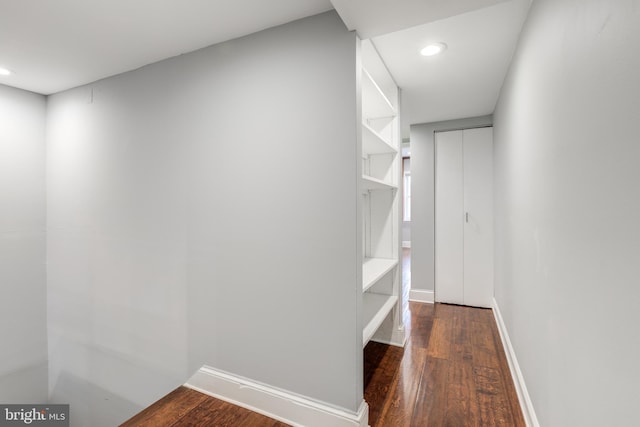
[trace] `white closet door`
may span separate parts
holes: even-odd
[[[486,307],[491,307],[493,296],[493,207],[492,128],[473,129],[435,133],[436,155],[435,174],[436,178],[435,279],[435,301]]]
[[[436,154],[435,167],[436,172],[435,181],[436,206],[435,219],[436,224],[435,235],[435,301],[459,304],[464,304],[463,228],[462,224],[464,211],[463,200],[463,131],[452,131],[450,132],[436,132],[435,137]]]
[[[478,128],[463,131],[464,207],[465,212],[464,237],[464,305],[487,307],[492,307],[493,291],[493,182],[492,151],[493,132],[492,128]]]

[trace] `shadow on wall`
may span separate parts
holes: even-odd
[[[4,404],[37,404],[46,403],[48,398],[47,381],[47,362],[29,367],[4,375],[0,377],[0,401]]]
[[[70,403],[70,426],[114,426],[119,425],[144,408],[143,407],[119,395],[88,381],[68,373],[64,373],[59,377],[53,392],[53,398],[51,403]]]
[[[70,426],[110,427],[119,425],[133,416],[183,383],[186,379],[167,378],[166,373],[155,371],[146,367],[133,365],[107,368],[108,363],[98,363],[105,369],[88,376],[80,377],[64,370],[56,379],[51,391],[51,396],[49,403],[70,405]],[[118,369],[131,374],[128,381],[123,381],[120,374],[118,379],[111,379]],[[117,361],[105,354],[99,355],[95,357],[106,357],[112,359],[111,364],[120,363],[128,363],[121,359]],[[149,390],[153,390],[157,395],[149,397]],[[92,378],[87,381],[86,377]]]

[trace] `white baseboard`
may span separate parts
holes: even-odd
[[[411,248],[411,241],[402,241],[402,248]]]
[[[363,400],[357,413],[350,413],[310,399],[259,383],[223,372],[207,366],[202,366],[188,381],[185,386],[203,393],[267,416],[296,427],[324,427],[328,426],[343,427],[368,427],[368,404]]]
[[[518,397],[525,421],[528,427],[539,427],[539,425],[534,408],[525,384],[524,378],[521,371],[504,322],[499,309],[497,302],[494,297],[493,302],[493,310],[499,332],[503,345]]]
[[[434,303],[434,291],[414,289],[410,289],[409,301],[425,303]]]

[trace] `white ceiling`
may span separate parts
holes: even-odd
[[[364,39],[381,35],[449,17],[496,4],[508,0],[330,0],[347,26],[349,30],[356,30],[359,36]]]
[[[44,94],[49,94],[88,83],[207,46],[328,10],[333,8],[329,0],[88,0],[0,0],[0,65],[14,71],[12,76],[0,78],[0,83]]]
[[[409,138],[409,125],[490,114],[494,111],[495,105],[529,6],[530,0],[510,0],[492,6],[374,38],[373,42],[394,78],[403,91],[402,108],[402,138]],[[444,53],[431,57],[425,57],[418,54],[422,48],[431,42],[443,42],[449,47]]]
[[[529,0],[61,0],[0,0],[0,67],[10,68],[15,73],[8,77],[0,76],[0,83],[44,94],[49,94],[85,84],[174,56],[328,10],[334,6],[349,28],[355,29],[362,38],[371,37],[397,83],[403,90],[403,137],[408,137],[409,124],[488,114],[492,112],[529,4]],[[430,58],[419,56],[420,49],[430,41],[444,42],[450,47],[444,54]]]

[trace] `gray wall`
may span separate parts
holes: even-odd
[[[45,223],[45,97],[0,85],[0,336],[2,340],[0,355],[0,403],[41,403],[47,401],[47,353],[46,308]]]
[[[627,426],[637,421],[637,406],[640,399],[640,340],[637,328],[640,323],[640,225],[640,190],[638,122],[640,115],[640,25],[640,8],[637,1],[603,1],[540,0],[534,1],[495,113],[496,298],[502,313],[539,420],[542,426]]]
[[[411,288],[417,290],[434,291],[435,257],[435,184],[434,165],[435,153],[434,132],[441,131],[487,126],[492,124],[492,116],[477,117],[414,125],[410,126],[411,154],[412,193],[412,209],[411,226],[412,230],[411,257]]]
[[[333,11],[172,59],[50,97],[48,115],[48,221],[50,384],[53,401],[71,402],[75,425],[115,425],[183,382],[203,364],[356,412],[362,400],[362,353],[358,314],[357,197],[356,40]]]

